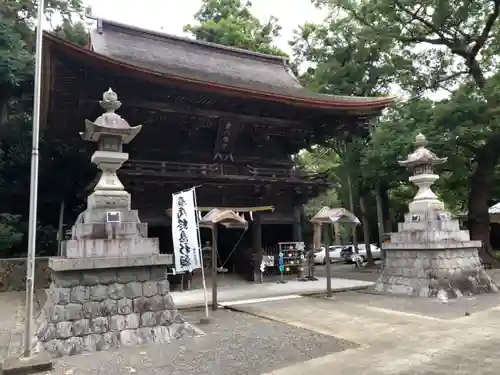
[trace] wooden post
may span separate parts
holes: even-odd
[[[64,239],[64,218],[65,206],[65,202],[66,201],[62,200],[60,206],[59,220],[58,227],[58,232],[57,236],[58,242],[58,255],[62,257],[62,242]]]
[[[217,272],[218,246],[217,241],[218,243],[217,222],[212,225],[212,311],[216,311],[218,307],[217,304]]]
[[[259,277],[260,271],[259,267],[260,265],[259,260],[262,261],[262,232],[261,217],[260,213],[256,212],[253,215],[253,220],[251,228],[252,232],[252,259],[254,260],[253,269],[253,276],[254,282],[260,280],[260,275]]]
[[[313,249],[318,250],[320,249],[321,245],[321,224],[319,223],[314,223],[313,226]]]
[[[339,246],[343,243],[341,241],[340,230],[340,224],[339,222],[335,222],[334,224],[335,240],[335,244]]]
[[[293,211],[293,240],[294,242],[298,242],[302,241],[302,237],[301,218],[301,207],[298,206],[294,206]]]
[[[328,224],[324,225],[324,235],[325,257],[327,286],[327,297],[332,297],[331,278],[331,264],[329,255],[330,237],[328,231],[329,233],[330,228]]]

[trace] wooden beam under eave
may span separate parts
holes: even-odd
[[[289,120],[274,118],[255,116],[245,115],[236,113],[217,110],[211,110],[195,108],[191,109],[182,108],[166,103],[161,102],[145,101],[132,102],[129,100],[126,104],[127,106],[153,110],[161,112],[178,113],[189,115],[197,115],[216,119],[222,117],[238,119],[244,122],[255,123],[265,123],[270,125],[283,126],[289,126],[304,127],[306,123],[294,120]],[[95,104],[95,99],[88,99],[86,100]]]
[[[273,212],[275,208],[273,207],[275,206],[268,206],[246,207],[226,207],[215,206],[211,207],[197,207],[197,210],[201,212],[208,212],[214,209],[225,210],[230,210],[236,212],[264,212],[269,211]],[[164,210],[166,211],[167,215],[171,216],[172,210],[171,208]]]

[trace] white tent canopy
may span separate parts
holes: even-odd
[[[325,205],[311,220],[312,223],[323,224],[333,224],[337,223],[357,226],[361,223],[358,218],[354,214],[347,210],[343,208],[330,208]]]
[[[214,208],[209,212],[205,215],[202,218],[199,222],[200,227],[205,227],[212,228],[216,224],[220,224],[226,228],[243,229],[248,228],[248,222],[244,218],[233,211],[228,209],[220,209]]]

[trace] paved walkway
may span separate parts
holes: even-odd
[[[500,294],[468,298],[446,304],[430,299],[413,299],[374,295],[363,292],[349,292],[336,294],[332,299],[299,296],[314,287],[324,291],[325,280],[315,282],[260,285],[269,291],[258,296],[238,286],[232,294],[227,288],[221,288],[222,300],[273,297],[270,293],[278,288],[286,288],[280,294],[293,295],[286,299],[252,303],[224,303],[248,314],[267,318],[263,320],[228,315],[223,309],[215,314],[216,321],[205,328],[207,335],[194,338],[194,342],[181,342],[159,346],[153,345],[141,348],[124,348],[119,350],[72,357],[59,361],[54,373],[80,375],[109,374],[124,375],[135,372],[146,375],[165,373],[189,375],[210,375],[215,373],[233,375],[302,375],[311,373],[337,375],[352,374],[365,375],[497,375],[500,362],[498,351],[500,344]],[[1,340],[6,340],[8,329],[18,332],[23,323],[20,317],[24,293],[5,293],[0,295]],[[200,316],[193,316],[191,321],[196,322]],[[275,321],[278,325],[266,324]]]
[[[312,281],[302,282],[293,280],[283,284],[274,283],[252,284],[243,284],[231,286],[226,285],[218,288],[218,302],[225,303],[232,301],[263,298],[292,295],[306,295],[322,293],[326,291],[326,278],[319,277],[317,281]],[[171,293],[177,308],[182,309],[204,306],[204,293],[202,289],[195,289],[187,291]],[[373,285],[373,282],[335,278],[331,280],[332,284],[332,290],[335,292],[363,289]],[[211,304],[211,289],[207,289],[208,300]]]
[[[300,375],[312,373],[338,375],[349,374],[366,375],[468,375],[473,373],[479,375],[497,374],[500,363],[500,358],[497,354],[500,341],[500,296],[489,296],[453,304],[444,305],[432,300],[413,300],[391,297],[376,296],[359,293],[338,295],[332,300],[317,298],[305,298],[234,306],[240,310],[263,317],[338,338],[358,343],[362,346],[327,355],[267,373],[266,375]]]
[[[23,330],[25,294],[24,292],[8,292],[4,293],[0,293],[0,360],[1,361],[8,356],[19,352],[21,347],[23,338],[22,334]]]

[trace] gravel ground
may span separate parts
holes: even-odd
[[[53,374],[75,375],[98,374],[124,374],[137,373],[141,375],[158,374],[181,375],[257,375],[331,353],[339,352],[351,347],[358,347],[354,343],[245,314],[219,309],[213,316],[213,321],[210,325],[200,326],[206,334],[196,337],[187,337],[168,344],[129,348],[122,348],[116,351],[102,352],[65,358],[57,363]],[[203,316],[203,311],[186,311],[184,315],[187,321],[195,323]]]

